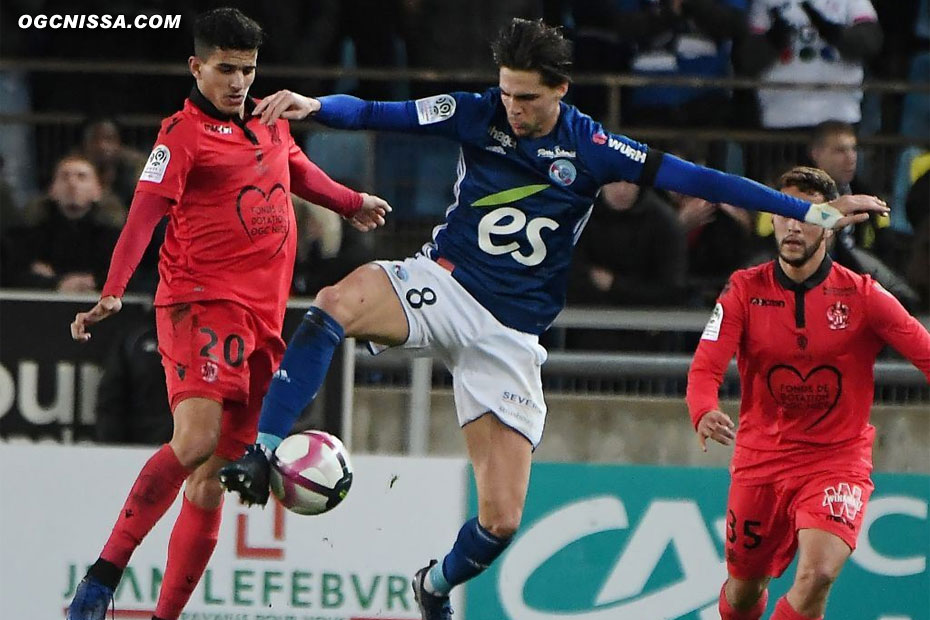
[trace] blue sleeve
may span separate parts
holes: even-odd
[[[470,126],[469,119],[474,117],[485,97],[471,93],[451,93],[415,100],[393,102],[367,101],[347,95],[332,95],[319,98],[322,107],[315,115],[316,120],[330,127],[342,129],[376,129],[437,135],[461,141]]]
[[[584,151],[585,162],[601,185],[618,181],[625,181],[636,183],[640,180],[649,150],[647,145],[633,140],[625,136],[608,132],[599,124],[584,115],[578,125],[578,144]]]
[[[664,154],[658,168],[654,183],[655,187],[701,198],[714,203],[725,203],[755,211],[764,211],[804,221],[809,208],[810,203],[774,190],[749,179],[697,165],[668,154]]]

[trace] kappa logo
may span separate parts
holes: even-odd
[[[831,517],[848,522],[854,521],[861,510],[863,505],[862,498],[862,489],[856,485],[851,485],[845,482],[842,482],[837,485],[828,487],[824,490],[824,498],[821,506],[828,507]]]
[[[606,144],[608,139],[606,134],[601,131],[596,131],[592,136],[592,142],[598,145],[602,145]]]
[[[273,373],[273,379],[281,381],[286,383],[290,383],[291,381],[285,368],[280,368]]]
[[[849,307],[845,304],[839,301],[837,301],[827,309],[827,317],[828,325],[831,330],[839,330],[848,328],[849,314]]]

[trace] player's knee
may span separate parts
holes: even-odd
[[[176,432],[172,439],[170,444],[180,463],[187,468],[195,468],[206,462],[215,450],[218,438],[209,433]]]
[[[351,292],[346,290],[346,286],[337,283],[336,285],[325,287],[318,292],[314,300],[314,305],[323,310],[344,327],[353,319],[353,304],[349,301],[352,297]]]
[[[804,594],[809,594],[813,596],[823,596],[830,588],[838,575],[839,569],[830,563],[825,562],[821,563],[817,563],[807,566],[799,567],[795,579],[796,587]]]

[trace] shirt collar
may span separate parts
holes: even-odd
[[[213,103],[206,98],[195,84],[192,89],[189,98],[193,105],[207,115],[215,119],[222,121],[231,121],[237,124],[241,125],[248,121],[257,104],[253,98],[247,96],[244,103],[245,119],[241,118],[237,115],[224,113],[218,110]]]
[[[775,276],[777,281],[783,288],[797,292],[802,292],[810,290],[822,283],[826,279],[830,272],[833,262],[830,256],[826,254],[822,262],[816,271],[805,280],[799,283],[791,279],[783,270],[778,259],[775,259]]]

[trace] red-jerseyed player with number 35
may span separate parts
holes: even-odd
[[[803,620],[823,618],[830,587],[854,548],[873,486],[871,450],[876,429],[868,423],[874,388],[873,367],[877,354],[887,342],[930,378],[930,336],[925,328],[869,276],[860,275],[833,263],[825,251],[830,231],[780,216],[773,216],[778,256],[773,262],[735,272],[720,297],[700,341],[689,373],[686,403],[703,448],[708,437],[728,446],[736,438],[727,511],[725,553],[729,576],[720,592],[719,607],[722,620],[758,620],[766,609],[768,580],[780,576],[799,552],[796,579],[787,594],[777,602],[771,620]],[[836,198],[836,186],[826,173],[813,168],[794,168],[779,179],[779,187],[784,193],[817,202]],[[736,352],[742,391],[738,432],[734,433],[732,419],[720,410],[717,396],[724,372]]]
[[[250,114],[257,104],[249,95],[263,33],[259,25],[235,9],[216,9],[199,16],[194,29],[195,53],[188,62],[196,84],[182,110],[163,122],[157,141],[138,184],[125,228],[115,249],[101,299],[91,311],[77,315],[71,327],[74,340],[88,341],[87,327],[119,311],[124,289],[162,215],[171,218],[159,259],[160,282],[155,301],[158,336],[174,419],[174,436],[142,468],[101,555],[78,588],[68,612],[69,620],[104,620],[109,602],[133,551],[176,498],[182,483],[186,480],[182,509],[171,534],[165,573],[154,617],[158,620],[176,620],[201,577],[216,544],[223,494],[217,475],[220,466],[237,459],[255,439],[262,399],[285,348],[280,332],[292,276],[296,245],[295,221],[290,192],[339,212],[361,231],[381,226],[390,207],[382,199],[356,192],[332,181],[297,148],[285,119],[266,126]]]

